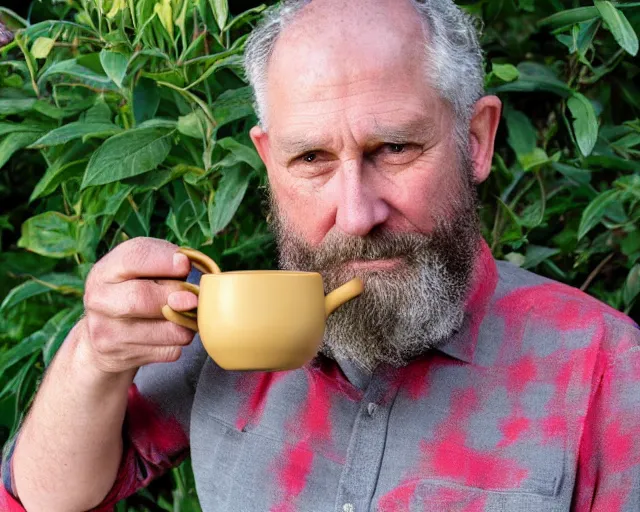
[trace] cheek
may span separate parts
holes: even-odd
[[[318,245],[324,238],[332,226],[335,218],[335,212],[327,190],[319,191],[309,187],[307,183],[302,183],[298,180],[283,178],[275,178],[270,175],[270,182],[273,195],[281,213],[285,217],[288,228],[293,230],[299,236],[313,246]]]
[[[452,205],[461,192],[458,172],[454,166],[445,164],[437,165],[432,162],[422,167],[419,171],[401,177],[395,189],[399,194],[394,202],[394,206],[406,220],[421,232],[430,232],[435,226],[440,218],[451,215],[453,211]]]

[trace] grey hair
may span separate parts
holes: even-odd
[[[451,105],[455,118],[455,137],[467,148],[468,128],[475,104],[484,94],[484,76],[482,51],[478,39],[479,28],[476,19],[460,9],[452,0],[409,0],[419,14],[425,30],[425,47],[427,54],[427,73],[432,86],[437,90],[441,97]],[[250,36],[246,44],[244,62],[246,76],[253,90],[256,110],[260,124],[266,129],[268,122],[266,118],[266,89],[268,64],[280,34],[291,22],[299,11],[313,0],[283,0],[280,5],[270,10]]]

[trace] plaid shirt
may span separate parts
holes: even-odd
[[[125,451],[117,481],[99,510],[106,510],[182,460],[190,448],[198,493],[204,511],[336,512],[384,511],[640,511],[640,330],[629,318],[574,289],[543,278],[503,262],[496,263],[485,244],[477,261],[463,327],[442,347],[398,370],[384,365],[368,376],[347,361],[333,361],[321,356],[300,370],[275,373],[223,371],[207,358],[197,338],[176,363],[143,367],[131,388],[124,430]],[[11,495],[10,448],[4,460],[4,495],[0,494],[0,511],[23,511]]]

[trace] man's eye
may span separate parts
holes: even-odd
[[[422,152],[421,146],[413,143],[385,143],[379,147],[375,154],[376,160],[392,165],[405,165],[410,163],[420,156]]]
[[[307,163],[311,163],[315,161],[317,158],[317,154],[315,153],[307,153],[302,157],[303,161]]]
[[[387,144],[387,145],[389,152],[397,154],[402,153],[405,149],[406,145],[402,144]]]

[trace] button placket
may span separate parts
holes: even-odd
[[[389,380],[387,372],[381,371],[381,375],[375,372],[363,398],[352,428],[351,437],[341,478],[336,499],[336,512],[356,512],[369,510],[378,478],[385,444],[389,416],[391,408],[382,404],[383,398],[397,393],[397,385],[394,379]]]

